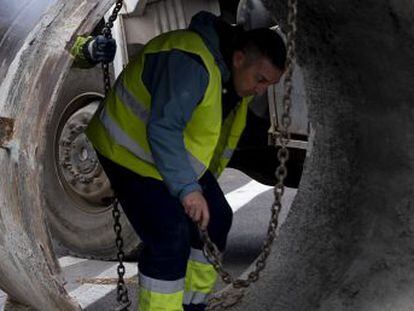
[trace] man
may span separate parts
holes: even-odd
[[[124,70],[105,100],[103,108],[93,118],[86,132],[93,145],[117,195],[125,213],[145,246],[138,260],[140,285],[139,310],[144,311],[204,310],[208,296],[214,288],[218,275],[203,255],[197,226],[207,230],[213,241],[223,253],[232,220],[232,212],[216,180],[229,161],[245,125],[248,103],[254,95],[266,92],[268,86],[278,82],[285,68],[286,52],[283,41],[278,34],[268,29],[261,29],[245,32],[238,27],[232,27],[210,13],[202,12],[194,16],[188,30],[175,31],[160,35],[149,42]],[[98,62],[95,40],[83,41],[83,48],[78,48],[87,60]]]

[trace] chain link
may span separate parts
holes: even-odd
[[[102,34],[107,38],[112,38],[111,28],[113,27],[113,22],[116,20],[117,16],[123,5],[123,0],[117,0],[115,4],[115,6],[110,16],[106,22],[104,27],[102,31]],[[109,63],[105,62],[102,63],[104,86],[105,97],[109,92],[111,87],[110,78],[109,67]]]
[[[277,153],[277,157],[279,161],[279,165],[276,170],[275,175],[277,179],[277,183],[274,187],[274,201],[271,207],[271,217],[267,232],[267,236],[263,244],[260,254],[255,262],[253,271],[248,274],[247,279],[236,279],[228,272],[224,268],[221,260],[222,255],[215,244],[213,243],[208,235],[207,231],[199,229],[200,236],[204,244],[203,253],[218,273],[224,282],[232,285],[220,293],[209,300],[206,311],[224,310],[240,302],[244,295],[244,289],[248,287],[259,279],[260,272],[265,268],[267,259],[270,254],[273,242],[276,236],[279,214],[282,206],[281,201],[285,189],[284,182],[287,175],[287,170],[286,163],[289,158],[289,151],[287,148],[290,138],[290,134],[288,130],[291,123],[290,111],[292,102],[291,95],[293,86],[292,79],[294,64],[295,43],[297,7],[297,0],[288,0],[287,44],[287,57],[284,84],[283,111],[281,118],[281,127],[280,131],[273,141],[276,148],[276,141],[279,140],[280,148]]]
[[[112,207],[113,205],[112,214],[114,220],[114,224],[113,228],[116,235],[116,241],[115,239],[116,245],[118,250],[117,257],[119,263],[117,267],[118,278],[117,285],[117,300],[120,304],[116,310],[123,311],[127,311],[129,306],[131,305],[131,302],[129,301],[128,292],[124,279],[125,271],[125,267],[123,263],[125,256],[123,249],[122,228],[120,222],[120,218],[121,214],[117,204],[119,203],[117,198],[113,198]]]

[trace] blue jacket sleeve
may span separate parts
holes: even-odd
[[[203,97],[207,86],[209,77],[207,71],[198,56],[175,50],[168,52],[164,52],[148,55],[146,60],[142,78],[152,97],[152,103],[150,117],[147,126],[148,139],[155,163],[171,194],[181,200],[187,194],[194,191],[202,191],[197,181],[198,177],[190,164],[184,144],[183,132],[194,110]]]

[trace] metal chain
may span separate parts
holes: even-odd
[[[208,235],[207,231],[199,229],[200,236],[204,244],[203,252],[206,257],[226,284],[233,285],[211,299],[208,303],[207,311],[220,310],[224,310],[241,301],[244,295],[244,288],[248,287],[259,279],[260,272],[265,268],[267,259],[270,253],[273,242],[276,236],[276,232],[278,225],[278,218],[282,206],[281,201],[285,189],[284,182],[287,175],[287,170],[286,163],[289,157],[289,152],[287,148],[290,138],[290,134],[288,130],[291,123],[290,110],[291,107],[292,79],[294,64],[295,44],[294,40],[296,32],[297,0],[288,0],[287,44],[287,58],[284,85],[283,110],[281,125],[281,129],[276,139],[273,139],[275,147],[278,138],[281,147],[278,151],[277,156],[279,163],[275,173],[277,179],[277,183],[274,187],[274,201],[271,207],[271,217],[267,232],[267,236],[262,246],[262,250],[255,263],[254,269],[248,274],[247,279],[236,279],[222,267],[221,254],[217,247],[211,240]]]
[[[114,221],[114,229],[116,236],[116,245],[118,250],[117,257],[119,263],[117,267],[118,278],[117,285],[117,300],[120,305],[116,309],[116,311],[127,311],[132,302],[129,300],[127,287],[124,280],[125,270],[125,266],[122,264],[125,256],[123,249],[122,229],[120,219],[121,214],[118,205],[118,199],[114,196],[112,204],[113,207],[112,214]],[[112,38],[111,28],[113,27],[113,23],[117,18],[119,12],[123,5],[123,0],[116,0],[115,6],[102,31],[102,34],[107,38]],[[105,96],[107,96],[110,90],[111,86],[109,68],[109,63],[103,62],[102,64],[104,87]]]
[[[117,267],[118,278],[117,285],[117,300],[120,304],[116,310],[117,311],[128,311],[128,307],[131,305],[131,301],[129,299],[128,294],[128,290],[124,280],[125,271],[125,267],[123,262],[125,255],[123,251],[122,226],[121,228],[120,218],[121,214],[118,205],[118,199],[115,197],[113,201],[113,205],[112,214],[115,222],[113,227],[115,232],[116,236],[115,242],[118,250],[117,257],[119,263]]]
[[[224,291],[221,296],[217,296],[210,300],[206,310],[222,310],[240,302],[244,295],[242,288],[246,288],[259,279],[259,273],[264,269],[275,237],[278,224],[278,218],[281,207],[281,199],[284,192],[284,180],[287,175],[287,169],[285,164],[289,157],[289,153],[287,146],[290,139],[290,135],[288,131],[291,121],[290,115],[294,50],[294,39],[296,31],[296,26],[297,0],[288,0],[288,21],[287,44],[287,67],[284,84],[284,90],[285,94],[283,100],[284,111],[281,124],[282,128],[278,137],[281,147],[277,155],[280,164],[275,173],[278,181],[274,188],[275,201],[272,205],[271,212],[272,213],[268,228],[267,237],[262,247],[262,251],[255,263],[255,270],[249,273],[247,279],[234,279],[231,274],[224,270],[221,260],[221,254],[216,246],[210,239],[206,231],[200,230],[200,236],[204,243],[204,254],[217,271],[225,283],[232,284],[233,289]],[[131,303],[128,298],[128,292],[123,278],[125,273],[125,266],[123,265],[124,253],[122,249],[123,245],[123,241],[121,235],[120,212],[118,208],[118,200],[115,198],[113,202],[113,217],[115,221],[114,228],[116,235],[116,243],[118,250],[117,256],[119,261],[118,270],[117,300],[122,304],[117,310],[123,311],[127,310]],[[112,38],[111,29],[123,4],[123,0],[117,0],[115,7],[102,32],[105,37]],[[105,95],[107,95],[110,89],[109,63],[103,63]]]
[[[123,5],[123,0],[117,0],[114,8],[112,13],[106,22],[104,27],[102,31],[102,34],[107,38],[112,38],[111,28],[113,27],[113,22],[116,20],[117,16]],[[104,82],[104,86],[105,96],[108,95],[109,91],[111,87],[110,80],[109,67],[109,63],[103,61],[102,66]]]

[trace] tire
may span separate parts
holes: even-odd
[[[270,124],[269,119],[258,117],[250,108],[248,111],[246,126],[235,151],[227,167],[238,169],[253,179],[259,182],[273,187],[277,182],[275,172],[279,164],[277,156],[278,149],[273,146],[269,146],[267,141]],[[306,149],[289,148],[289,160],[286,164],[288,175],[284,181],[286,187],[298,188],[302,176],[303,168],[306,157]]]
[[[112,196],[110,184],[97,159],[95,152],[83,133],[83,130],[102,98],[102,73],[99,67],[87,70],[71,69],[65,82],[54,110],[50,115],[48,122],[47,141],[44,187],[46,194],[47,208],[46,212],[51,236],[60,255],[69,254],[82,257],[106,260],[116,259],[117,252],[113,227],[114,223],[111,206],[107,206],[102,202],[103,198]],[[126,256],[133,259],[140,241],[123,213],[121,218],[122,234],[124,242],[123,250]]]

